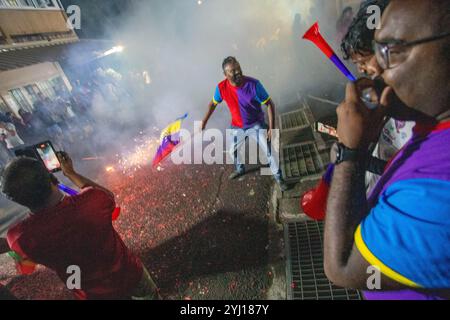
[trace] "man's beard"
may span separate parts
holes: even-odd
[[[242,74],[238,74],[240,75],[236,75],[233,77],[233,81],[236,83],[240,83],[241,82],[243,78]]]

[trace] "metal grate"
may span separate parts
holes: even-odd
[[[279,116],[280,120],[280,128],[282,131],[291,130],[296,130],[301,129],[307,127],[311,125],[313,121],[309,109],[303,107],[299,110],[282,114]]]
[[[355,290],[336,287],[328,280],[325,274],[323,264],[323,222],[303,221],[301,222],[291,222],[284,225],[284,229],[287,257],[287,270],[288,290],[288,300],[362,300],[361,294]]]
[[[284,178],[287,182],[300,180],[303,178],[310,177],[315,178],[319,176],[323,173],[324,167],[320,154],[315,143],[303,143],[299,144],[287,145],[282,148],[282,170]]]

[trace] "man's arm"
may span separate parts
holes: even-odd
[[[366,276],[364,268],[364,263],[359,263],[355,266],[350,266],[349,262],[354,246],[354,235],[357,227],[367,212],[367,202],[365,194],[365,185],[364,181],[365,173],[365,163],[345,162],[341,164],[336,165],[328,198],[324,240],[324,261],[325,271],[329,279],[336,284],[346,287],[359,287],[360,284],[365,283]]]
[[[272,130],[275,129],[275,105],[272,99],[269,99],[266,104],[268,107],[268,112],[269,126],[268,139],[271,140],[272,136]]]
[[[354,235],[357,228],[369,211],[366,197],[365,182],[366,158],[364,154],[368,152],[368,146],[376,135],[374,131],[378,130],[378,122],[382,120],[386,109],[381,106],[373,111],[368,110],[360,100],[358,91],[353,83],[347,86],[346,101],[340,105],[337,111],[338,117],[338,134],[342,143],[349,148],[360,150],[361,154],[360,161],[346,162],[336,165],[328,199],[324,241],[324,265],[327,276],[331,281],[340,286],[359,289],[367,289],[367,280],[370,275],[366,272],[369,264],[362,256],[355,244]],[[382,275],[382,289],[400,289],[404,287],[400,284]]]
[[[87,178],[76,172],[73,166],[73,162],[67,153],[63,152],[58,152],[58,157],[60,161],[63,174],[70,180],[79,188],[82,189],[88,187],[93,187],[104,191],[110,195],[110,196],[114,197],[114,195],[111,191],[104,187]]]
[[[202,131],[205,130],[205,129],[210,118],[215,111],[217,106],[217,104],[213,101],[211,101],[208,106],[208,111],[202,122]]]
[[[10,252],[11,250],[6,239],[4,238],[0,238],[0,255]]]
[[[268,110],[269,128],[271,129],[275,129],[275,104],[272,99],[269,99],[266,104],[268,106]]]

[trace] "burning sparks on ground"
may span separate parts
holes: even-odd
[[[269,277],[265,266],[267,258],[265,248],[267,241],[265,235],[268,229],[266,212],[270,187],[270,179],[262,179],[256,176],[247,178],[247,184],[238,184],[230,182],[223,177],[224,167],[206,166],[201,168],[190,166],[169,166],[165,168],[163,175],[145,167],[132,173],[132,178],[122,175],[120,167],[116,163],[106,163],[100,167],[108,187],[116,196],[117,204],[121,209],[113,218],[120,214],[119,219],[114,222],[114,226],[128,247],[140,257],[162,290],[162,295],[168,298],[198,300],[211,299],[264,298]],[[10,262],[7,267],[0,264],[0,274],[8,276],[8,281],[14,280],[11,285],[13,293],[24,299],[70,299],[72,296],[63,283],[52,273],[39,272],[24,279],[15,277],[14,262]],[[227,204],[226,208],[216,200],[217,190]],[[252,188],[256,191],[254,197],[241,197]],[[144,151],[145,160],[151,159],[153,155],[148,149]],[[114,174],[105,172],[106,165],[115,168]],[[146,140],[142,134],[142,143],[137,145],[143,145]]]
[[[134,141],[135,147],[129,151],[116,156],[118,159],[118,165],[123,174],[127,174],[135,172],[145,166],[150,165],[159,145],[159,139],[152,137],[145,136],[143,132],[141,132],[139,137],[135,138]]]

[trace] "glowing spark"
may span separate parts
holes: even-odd
[[[115,171],[113,166],[109,166],[104,169],[108,172],[114,172]]]
[[[102,57],[104,57],[115,53],[119,53],[123,52],[125,48],[124,47],[119,45],[120,46],[116,46],[107,51],[103,53]]]
[[[143,76],[145,84],[149,85],[150,84],[152,83],[152,80],[148,72],[149,71],[143,71]]]
[[[103,158],[101,157],[85,157],[87,158],[82,158],[82,161],[90,161],[99,160]]]

